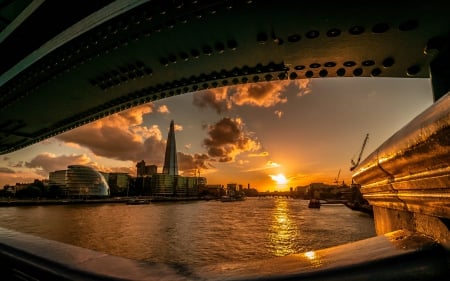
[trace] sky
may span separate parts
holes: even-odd
[[[337,178],[339,182],[351,183],[351,159],[357,160],[366,134],[370,136],[363,152],[362,160],[391,136],[432,104],[431,80],[424,78],[358,78],[301,79],[259,83],[212,89],[171,97],[127,110],[72,130],[12,153],[0,155],[0,186],[31,182],[35,179],[48,179],[49,172],[66,169],[68,165],[77,164],[90,166],[102,172],[124,172],[136,176],[136,162],[144,160],[147,165],[156,165],[161,173],[164,160],[165,145],[171,120],[174,120],[179,172],[183,176],[199,175],[206,178],[209,184],[221,184],[234,183],[264,191],[285,191],[292,187],[303,186],[316,182],[334,184]]]

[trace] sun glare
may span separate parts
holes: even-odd
[[[273,180],[278,184],[286,184],[288,181],[284,175],[283,174],[280,174],[276,175],[270,175],[270,176],[272,179]]]

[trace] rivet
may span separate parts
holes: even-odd
[[[347,71],[343,68],[341,68],[337,70],[336,74],[339,76],[344,76],[346,72]]]
[[[287,42],[294,43],[300,41],[301,37],[299,34],[293,34],[289,36],[288,36],[287,40],[289,41]]]
[[[328,37],[336,37],[340,35],[341,34],[341,30],[336,28],[335,28],[328,30],[326,34],[327,34]]]
[[[371,71],[371,75],[375,77],[380,75],[381,74],[381,70],[379,68],[375,68]]]
[[[362,62],[362,65],[365,66],[372,66],[376,63],[372,60],[366,60]]]
[[[416,65],[414,65],[410,67],[407,70],[407,75],[410,76],[414,76],[418,74],[421,70],[420,66]]]
[[[353,61],[347,61],[342,64],[347,67],[352,67],[356,65],[357,64]]]
[[[313,39],[318,37],[320,35],[319,31],[315,30],[310,30],[312,31],[308,31],[305,36],[309,39]]]
[[[355,68],[353,72],[354,76],[361,76],[363,72],[363,69],[361,68]]]
[[[354,26],[349,29],[349,33],[353,35],[358,35],[362,34],[365,30],[364,27],[360,26]]]
[[[390,67],[394,65],[395,61],[392,57],[389,57],[385,59],[385,61],[384,59],[382,63],[385,68],[386,68]]]
[[[289,76],[289,79],[292,80],[296,79],[298,76],[296,72],[291,72]]]

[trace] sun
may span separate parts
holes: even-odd
[[[282,184],[286,184],[288,181],[284,175],[280,173],[281,174],[275,175],[270,175],[270,176],[276,183],[280,185]]]

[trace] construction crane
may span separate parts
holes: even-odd
[[[351,163],[352,165],[350,169],[350,171],[352,171],[359,165],[361,158],[363,152],[369,137],[369,134],[367,133],[362,146],[360,153],[358,157],[357,162],[356,162],[352,159],[351,158]]]
[[[338,184],[339,182],[339,178],[341,170],[340,168],[337,176],[335,179],[335,183]]]

